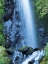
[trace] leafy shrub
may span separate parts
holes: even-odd
[[[0,46],[0,64],[10,64],[10,60],[7,56],[6,48],[2,46]]]
[[[48,13],[48,0],[36,0],[35,4],[36,6],[36,11],[38,14],[40,19],[41,18],[47,13]]]
[[[45,50],[45,55],[42,62],[39,64],[48,64],[48,42],[47,44],[44,50]]]

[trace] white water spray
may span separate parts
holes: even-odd
[[[29,61],[33,61],[31,60],[34,59],[38,53],[36,52],[38,51],[34,52],[31,56],[28,56],[30,57],[26,59],[22,64],[28,64]]]

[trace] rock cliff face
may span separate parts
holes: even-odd
[[[20,44],[23,45],[20,43],[24,42],[21,40],[24,40],[24,38],[23,34],[24,36],[23,31],[24,29],[23,28],[24,25],[21,23],[23,23],[21,19],[20,12],[18,9],[19,6],[17,5],[19,4],[18,1],[15,0],[15,3],[14,0],[5,0],[5,8],[4,6],[5,13],[3,17],[4,21],[4,31],[6,38],[6,43],[5,47],[8,48],[14,46],[12,47],[16,47],[16,42],[18,45],[18,42],[20,46]],[[23,30],[21,30],[22,28]],[[16,4],[16,2],[17,2],[17,3]],[[18,47],[19,47],[19,46],[18,46]]]
[[[5,22],[6,21],[12,18],[13,11],[15,6],[14,5],[14,1],[12,0],[5,0],[5,8],[4,6],[5,13],[3,18]]]

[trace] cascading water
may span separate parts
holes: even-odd
[[[30,56],[22,63],[20,63],[20,60],[22,62],[22,58],[21,60],[22,56],[22,53],[18,52],[20,51],[15,51],[24,46],[28,46],[33,48],[37,48],[38,46],[36,34],[35,25],[35,21],[34,23],[35,19],[34,21],[33,7],[31,11],[30,3],[30,0],[14,0],[15,5],[14,12],[12,16],[12,20],[9,19],[8,21],[4,23],[4,25],[6,28],[5,27],[5,32],[7,35],[7,42],[9,42],[10,42],[11,40],[12,44],[10,47],[13,51],[14,53],[12,57],[11,56],[13,63],[14,64],[28,64],[28,62],[34,59],[35,59],[35,63],[33,64],[37,64],[36,61],[36,57],[38,62],[38,60],[40,55],[41,55],[41,57],[44,56],[44,52],[43,49],[41,52],[39,51],[34,52],[31,56]],[[18,57],[19,56],[20,57],[18,62],[16,62],[16,55]],[[33,5],[33,4],[32,3],[32,5]],[[32,12],[32,13],[31,14],[31,12]],[[38,54],[39,54],[39,55],[38,56]],[[24,59],[23,58],[23,60],[24,60]],[[9,40],[10,40],[10,41],[9,41]],[[42,55],[42,54],[43,54],[43,55]]]

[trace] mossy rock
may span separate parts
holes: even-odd
[[[22,51],[29,50],[31,50],[29,51],[33,50],[33,48],[26,46],[24,46],[18,50]]]
[[[22,46],[24,47],[20,48],[20,51],[23,51],[28,49],[28,46]]]
[[[22,52],[22,54],[24,54],[28,55],[33,53],[33,48],[26,46],[25,46],[21,48],[17,51]]]

